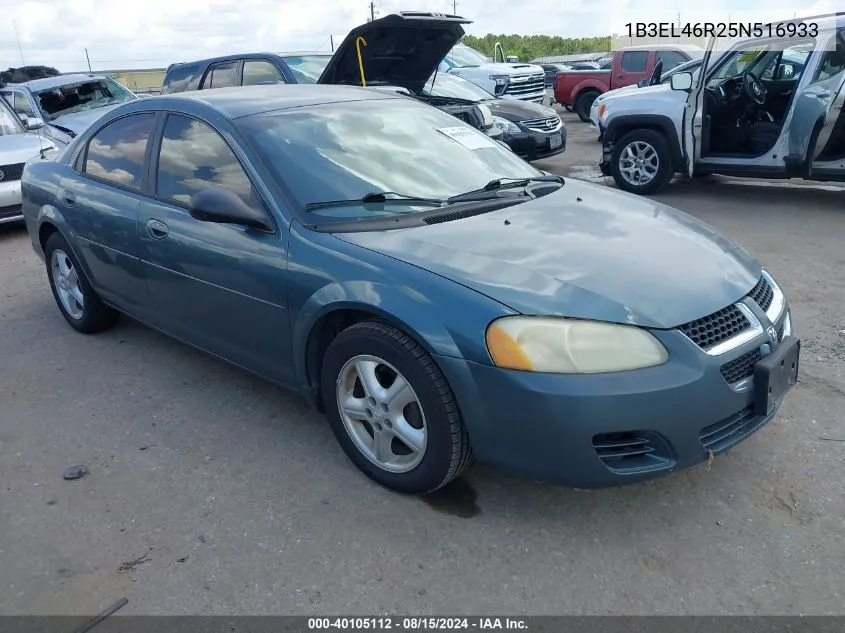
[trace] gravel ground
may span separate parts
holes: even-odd
[[[20,227],[0,227],[0,614],[92,614],[125,595],[130,601],[120,614],[514,613],[521,614],[843,614],[845,405],[845,215],[842,189],[714,179],[674,185],[658,198],[710,223],[757,254],[786,289],[804,351],[800,381],[774,421],[736,449],[713,462],[642,485],[590,492],[554,487],[480,466],[454,485],[427,499],[401,497],[373,485],[346,460],[323,419],[292,395],[127,320],[110,332],[93,338],[76,334],[64,323],[49,292],[45,271]],[[595,180],[599,146],[592,131],[568,114],[569,144],[565,154],[540,166],[567,175]],[[63,481],[64,469],[84,463],[91,473],[79,481]]]

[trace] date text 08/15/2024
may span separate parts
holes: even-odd
[[[724,38],[759,38],[816,37],[819,32],[818,25],[814,23],[800,22],[766,23],[745,23],[737,22],[713,23],[707,22],[689,23],[682,26],[678,24],[665,22],[646,22],[642,23],[625,23],[628,38],[703,38],[707,37]]]
[[[308,630],[390,630],[399,633],[415,631],[451,630],[523,630],[527,628],[525,620],[520,618],[500,617],[449,617],[415,616],[399,617],[380,616],[376,617],[308,617]]]

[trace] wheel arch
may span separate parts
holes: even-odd
[[[673,172],[683,171],[686,166],[676,128],[670,118],[663,115],[643,114],[639,115],[624,116],[614,119],[607,124],[602,135],[602,139],[605,157],[608,161],[612,153],[614,144],[626,134],[639,129],[647,129],[658,132],[664,136],[669,144],[672,161]]]
[[[292,343],[297,381],[309,402],[319,410],[323,410],[320,388],[320,377],[324,355],[330,344],[341,331],[360,321],[375,320],[392,325],[410,337],[431,355],[436,362],[437,355],[463,357],[462,351],[434,307],[421,296],[412,296],[414,291],[380,284],[359,282],[345,284],[335,283],[324,287],[312,296],[299,312],[292,330]]]

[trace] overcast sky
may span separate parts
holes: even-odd
[[[86,47],[94,70],[159,67],[175,62],[237,52],[262,51],[330,50],[330,34],[337,45],[351,28],[367,20],[368,0],[42,0],[38,1],[0,0],[0,67],[21,66],[21,48],[26,64],[46,64],[65,72],[86,69]],[[749,20],[758,0],[542,0],[457,0],[457,13],[475,21],[465,29],[471,34],[504,33],[561,35],[565,37],[596,36],[622,32],[625,22],[676,21],[680,11],[682,23]],[[796,9],[799,15],[811,15],[831,10],[836,6],[845,11],[845,0],[766,0],[766,17],[773,20],[791,17]],[[377,16],[402,10],[452,11],[452,0],[376,0]]]

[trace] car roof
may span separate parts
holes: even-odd
[[[281,57],[300,57],[298,56],[307,57],[319,56],[324,57],[332,57],[334,53],[327,51],[293,51],[289,52],[281,52],[275,54]]]
[[[25,87],[32,91],[36,91],[47,90],[81,82],[99,79],[106,79],[106,75],[90,74],[67,74],[51,77],[41,78],[15,84],[7,84],[8,87]]]
[[[152,101],[163,106],[187,101],[201,103],[215,110],[227,118],[234,119],[266,112],[341,102],[394,99],[408,101],[407,97],[355,86],[345,86],[306,84],[275,84],[269,85],[239,86],[228,88],[184,92],[158,96],[154,99],[141,100],[132,102],[140,107],[149,106]]]
[[[633,51],[644,50],[649,51],[653,50],[657,51],[664,50],[668,50],[704,52],[704,49],[696,45],[684,44],[649,44],[647,45],[637,45],[620,48],[619,51]]]

